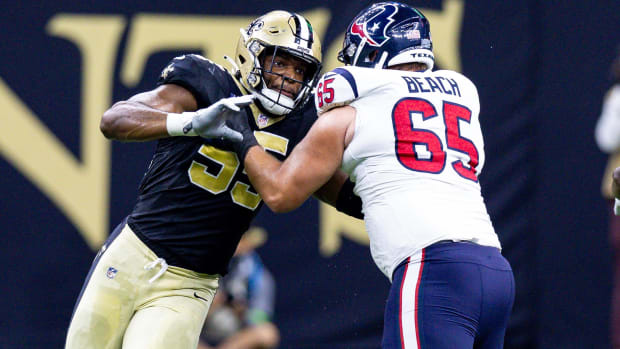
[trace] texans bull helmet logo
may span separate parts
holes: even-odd
[[[391,38],[386,33],[391,23],[395,22],[392,18],[398,11],[398,7],[391,4],[385,4],[377,6],[369,11],[366,15],[359,18],[352,24],[350,30],[351,34],[359,36],[362,39],[366,39],[366,42],[371,45],[377,47],[381,46]],[[380,31],[379,29],[384,29]]]

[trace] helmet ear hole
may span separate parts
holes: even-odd
[[[244,64],[246,62],[245,58],[241,55],[238,55],[238,58],[241,64]]]
[[[376,49],[371,51],[370,51],[364,60],[364,62],[369,63],[373,63],[376,59],[378,55],[378,50]]]

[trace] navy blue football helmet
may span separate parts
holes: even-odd
[[[382,2],[374,4],[360,12],[354,19],[347,29],[343,43],[343,47],[338,56],[338,60],[348,65],[364,67],[385,68],[399,64],[416,62],[426,64],[428,70],[432,70],[434,63],[434,58],[429,23],[425,16],[418,10],[407,5],[396,2]]]

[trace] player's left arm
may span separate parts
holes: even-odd
[[[359,219],[363,219],[364,215],[362,211],[362,203],[361,198],[354,193],[354,184],[348,177],[346,173],[341,170],[337,170],[331,178],[320,188],[313,195],[318,199],[334,207],[339,211],[348,215]]]
[[[295,147],[290,155],[285,161],[281,162],[266,152],[261,147],[253,146],[248,150],[244,160],[245,169],[254,187],[268,206],[275,212],[288,212],[298,207],[315,192],[325,185],[340,167],[344,150],[346,146],[347,138],[355,117],[355,110],[351,107],[343,107],[331,110],[319,117],[303,140]],[[335,180],[345,182],[341,176]],[[330,190],[328,185],[324,190]],[[335,182],[331,185],[339,185]]]
[[[347,180],[348,176],[342,170],[337,170],[330,179],[313,194],[316,198],[332,206],[335,206],[337,201],[338,195],[343,186]]]

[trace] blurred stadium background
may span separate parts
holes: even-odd
[[[140,178],[147,166],[155,143],[125,144],[107,141],[97,130],[101,113],[114,102],[153,87],[159,72],[173,56],[189,52],[200,53],[223,64],[223,54],[233,54],[239,30],[254,18],[273,9],[285,9],[306,15],[323,41],[324,69],[336,67],[342,36],[351,18],[371,2],[324,1],[245,1],[223,2],[187,1],[115,2],[96,0],[80,2],[59,0],[46,2],[25,1],[4,3],[0,16],[0,237],[1,293],[0,348],[62,348],[72,309],[93,256],[111,229],[131,210]],[[609,87],[608,68],[620,39],[620,2],[614,0],[555,2],[541,1],[439,0],[435,1],[404,1],[422,10],[430,20],[438,68],[460,70],[477,84],[481,99],[481,122],[485,133],[487,158],[481,181],[489,210],[517,279],[517,300],[506,342],[506,348],[607,348],[612,256],[607,241],[607,208],[598,191],[606,157],[595,147],[593,131],[605,90]],[[339,215],[312,200],[294,212],[277,216],[264,207],[256,223],[269,231],[269,239],[259,250],[266,265],[274,272],[278,288],[275,322],[282,332],[281,348],[379,348],[388,282],[372,262],[362,224]]]

